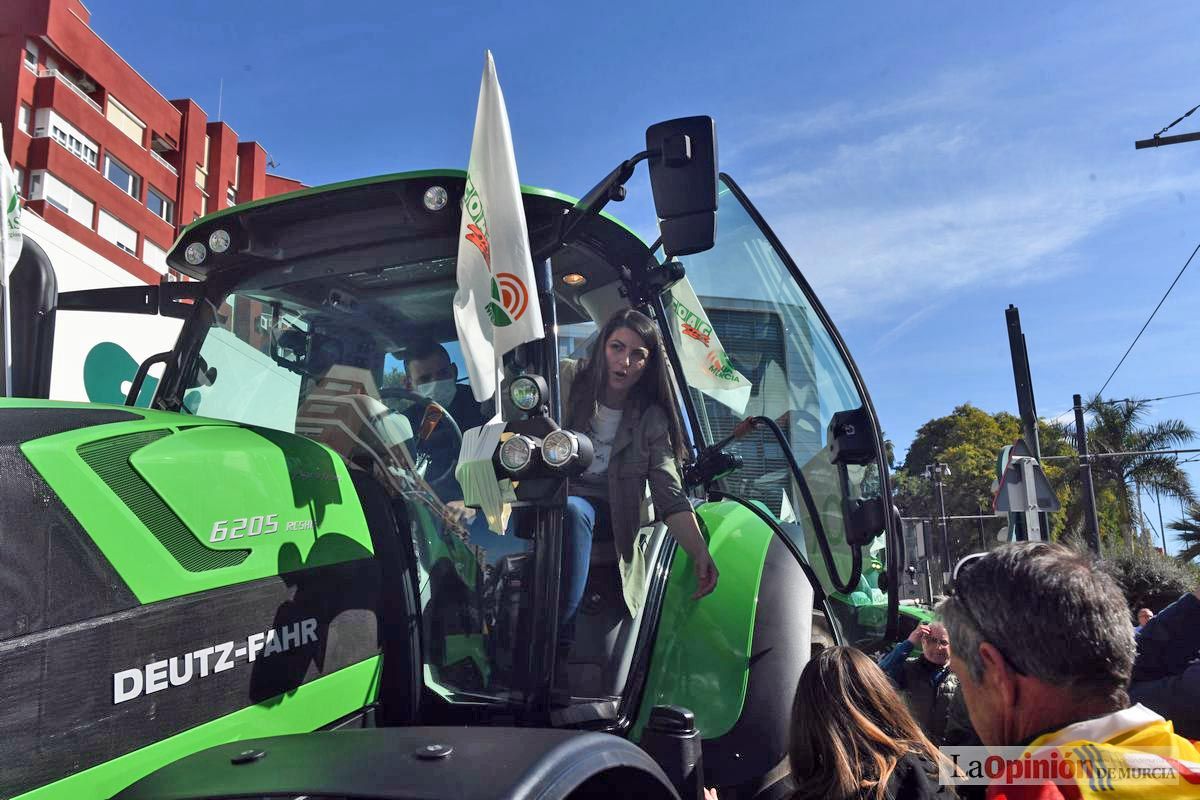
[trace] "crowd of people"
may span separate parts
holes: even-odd
[[[1069,800],[1075,798],[1200,798],[1200,721],[1200,587],[1156,614],[1140,614],[1135,630],[1122,591],[1088,556],[1055,543],[1009,543],[965,565],[955,577],[953,593],[937,607],[938,622],[920,627],[876,663],[853,647],[831,647],[814,656],[802,672],[793,710],[790,789],[793,800],[939,800],[952,797],[981,797],[990,800]]]

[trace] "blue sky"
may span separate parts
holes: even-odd
[[[862,5],[707,3],[523,4],[242,2],[167,5],[89,0],[93,28],[168,97],[192,96],[215,118],[222,78],[221,116],[245,139],[260,140],[279,164],[277,172],[313,184],[391,171],[466,164],[484,49],[493,50],[508,105],[522,181],[580,194],[641,144],[648,123],[701,112],[717,119],[723,169],[736,177],[783,240],[829,309],[859,362],[888,435],[904,450],[919,425],[967,400],[989,411],[1016,410],[1003,310],[1010,302],[1021,308],[1040,412],[1047,417],[1070,407],[1071,394],[1096,392],[1200,239],[1200,142],[1137,152],[1133,146],[1200,101],[1195,84],[1197,10],[1190,3],[1010,3],[990,5],[924,2]],[[1192,265],[1105,393],[1110,397],[1171,395],[1199,390],[1200,264]],[[619,214],[644,230],[650,206],[642,174]],[[1161,402],[1155,411],[1200,426],[1200,396]],[[1200,130],[1200,113],[1171,132]],[[1178,516],[1177,504],[1163,504],[1166,521]]]

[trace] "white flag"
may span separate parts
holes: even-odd
[[[1,147],[0,149],[0,271],[0,286],[7,286],[8,278],[16,264],[21,252],[23,242],[20,222],[21,208],[16,178]]]
[[[534,280],[527,229],[505,103],[496,75],[492,54],[488,50],[481,85],[463,202],[457,265],[458,288],[454,302],[455,323],[476,401],[482,402],[495,394],[499,359],[521,343],[543,338],[544,332]]]
[[[688,384],[721,403],[739,415],[744,413],[752,391],[752,384],[732,364],[687,277],[670,288],[670,307],[675,317],[671,332]]]

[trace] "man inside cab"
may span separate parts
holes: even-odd
[[[404,356],[405,388],[433,401],[444,408],[462,431],[482,425],[485,420],[479,404],[475,402],[471,389],[467,384],[458,384],[458,368],[451,360],[444,346],[431,339],[417,341],[406,350]]]

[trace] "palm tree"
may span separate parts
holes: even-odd
[[[1200,556],[1200,504],[1194,501],[1187,504],[1182,519],[1170,523],[1166,526],[1179,534],[1178,538],[1185,548],[1175,555],[1180,561],[1189,562]]]
[[[1196,437],[1195,431],[1181,420],[1169,419],[1146,423],[1150,404],[1145,400],[1105,401],[1097,394],[1088,401],[1086,410],[1090,417],[1087,433],[1090,453],[1097,455],[1114,454],[1092,460],[1092,473],[1097,495],[1107,488],[1116,498],[1116,515],[1124,537],[1128,541],[1135,524],[1141,524],[1138,497],[1141,488],[1153,489],[1162,494],[1190,504],[1197,500],[1187,474],[1172,454],[1153,454],[1153,452],[1178,448]],[[1075,443],[1074,429],[1063,431],[1069,440]]]

